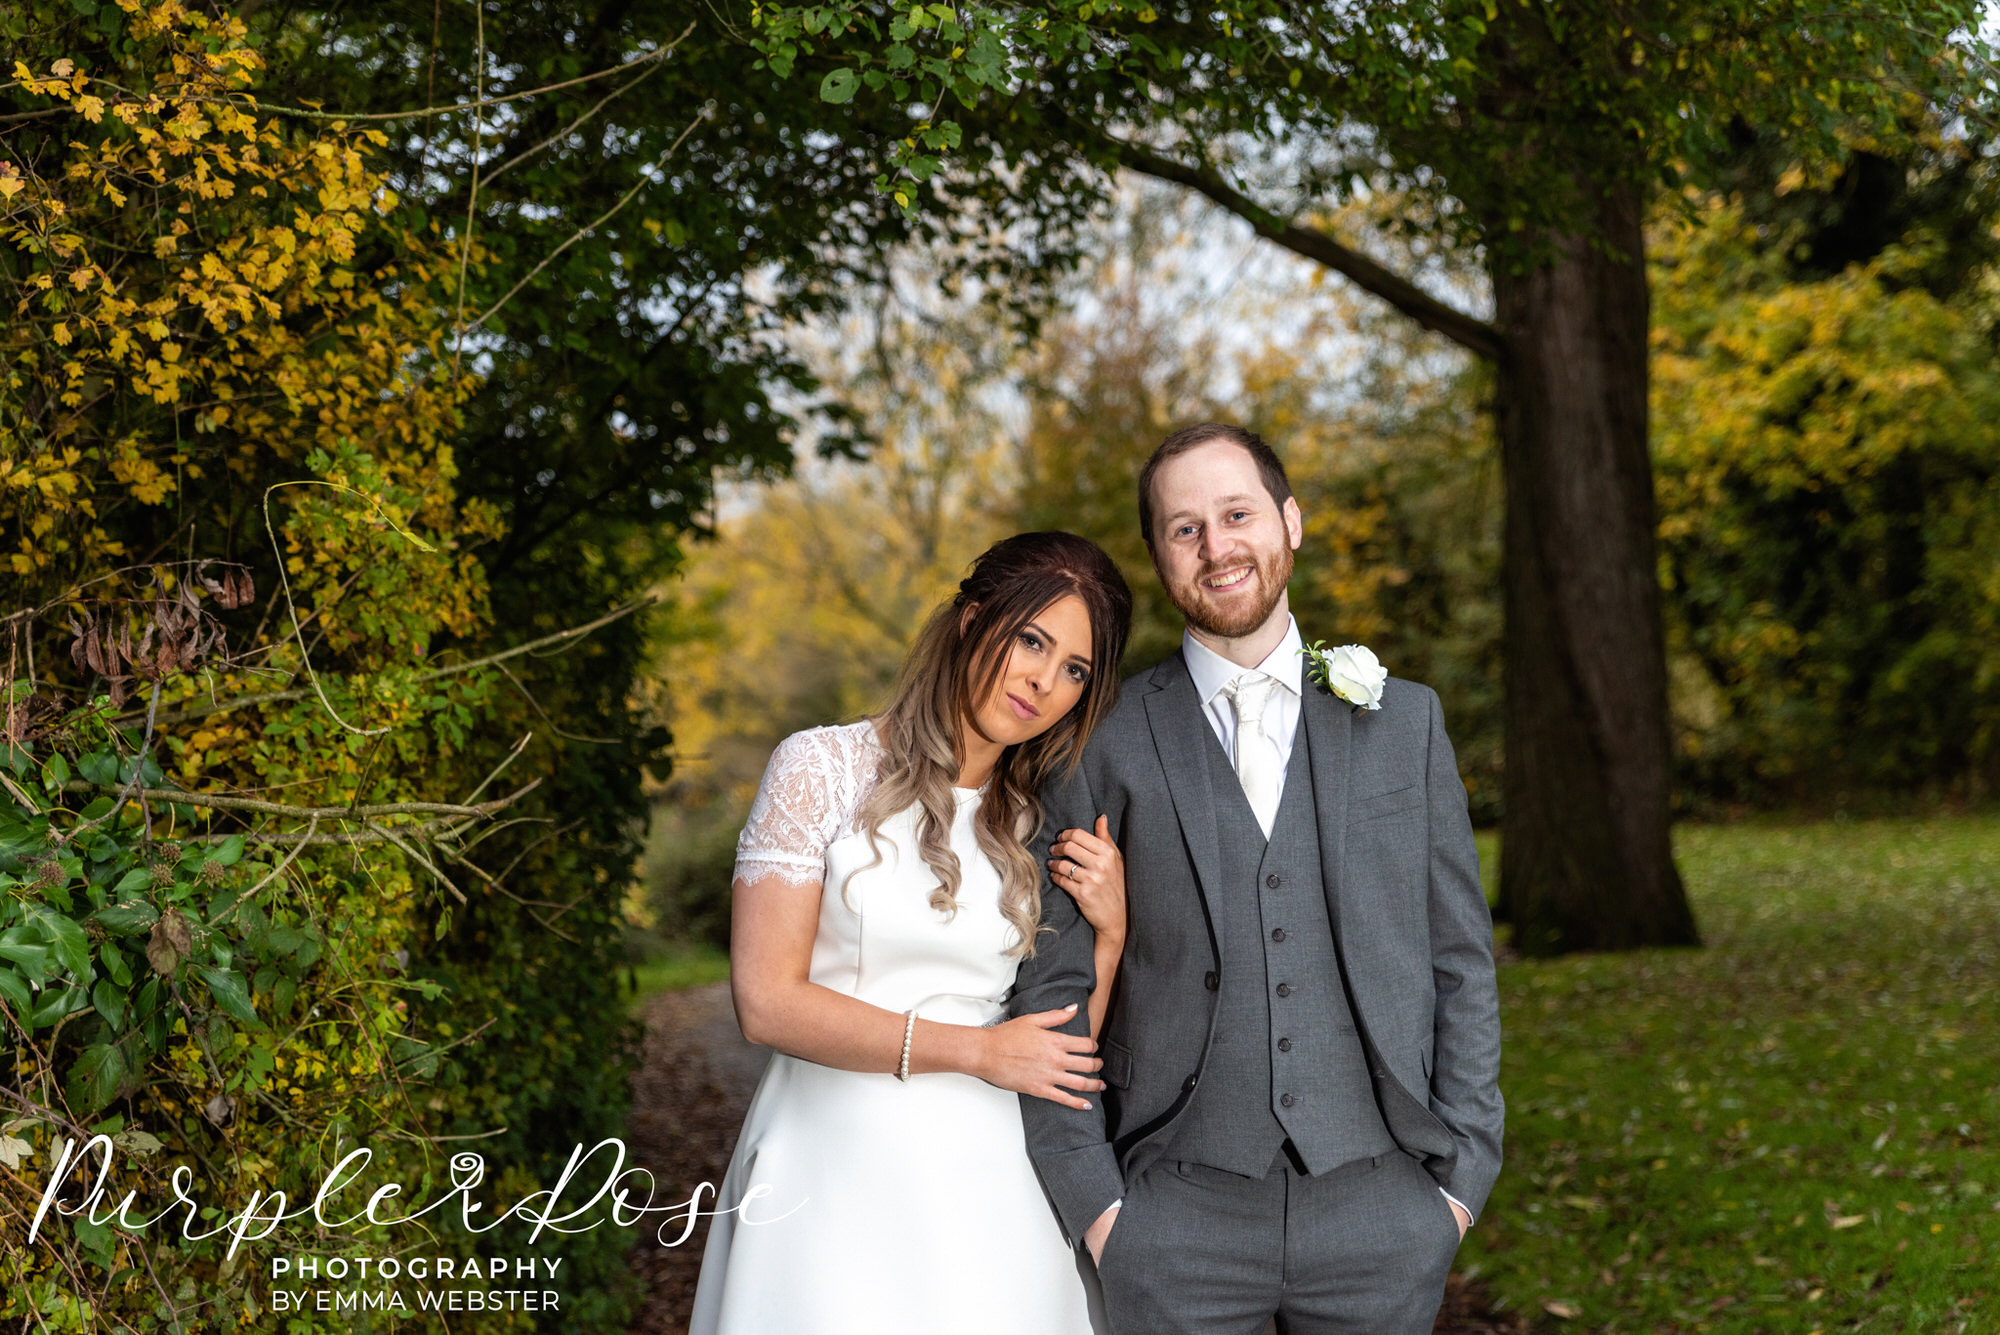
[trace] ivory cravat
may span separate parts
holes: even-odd
[[[1269,837],[1279,802],[1279,780],[1273,752],[1263,728],[1263,715],[1270,692],[1279,684],[1264,673],[1248,673],[1233,680],[1223,687],[1223,693],[1230,698],[1236,718],[1234,766],[1245,796],[1265,835]]]

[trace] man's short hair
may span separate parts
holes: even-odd
[[[1258,435],[1241,427],[1225,423],[1205,422],[1180,428],[1167,437],[1148,459],[1138,478],[1138,507],[1143,536],[1150,552],[1155,543],[1153,490],[1155,475],[1166,462],[1199,446],[1219,440],[1235,444],[1248,452],[1257,466],[1262,482],[1275,503],[1280,506],[1293,496],[1282,461]]]

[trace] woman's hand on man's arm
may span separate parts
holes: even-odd
[[[810,981],[809,972],[822,892],[820,884],[796,885],[774,875],[749,882],[738,880],[733,889],[731,957],[732,998],[745,1039],[821,1065],[861,1072],[896,1072],[901,1064],[906,1026],[910,1035],[909,1073],[959,1072],[1001,1087],[1085,1109],[1087,1102],[1070,1091],[1093,1093],[1104,1086],[1094,1075],[1100,1066],[1093,1039],[1061,1032],[1075,1007],[1025,1015],[990,1028],[940,1023],[920,1018],[910,1027],[907,1016]]]

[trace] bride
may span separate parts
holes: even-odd
[[[773,753],[737,848],[731,950],[733,1000],[745,1038],[777,1049],[755,1093],[716,1205],[690,1326],[690,1335],[1088,1335],[1085,1288],[1026,1154],[1018,1093],[1081,1108],[1101,1088],[1094,1040],[1058,1032],[1075,1007],[1001,1021],[1019,961],[1034,949],[1042,872],[1031,849],[1043,780],[1075,763],[1087,735],[1113,706],[1132,605],[1117,567],[1092,542],[1061,532],[1011,536],[989,549],[919,635],[888,707],[873,719],[792,734]],[[1123,863],[1101,817],[1094,831],[1063,831],[1047,866],[1097,929],[1097,982],[1088,1004],[1093,1036],[1101,1025],[1125,930]]]

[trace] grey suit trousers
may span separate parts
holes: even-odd
[[[1097,1269],[1115,1335],[1260,1335],[1274,1312],[1280,1335],[1429,1335],[1460,1238],[1455,1215],[1431,1176],[1408,1153],[1393,1151],[1313,1176],[1299,1173],[1282,1153],[1265,1178],[1253,1179],[1197,1164],[1161,1159],[1130,1184]]]

